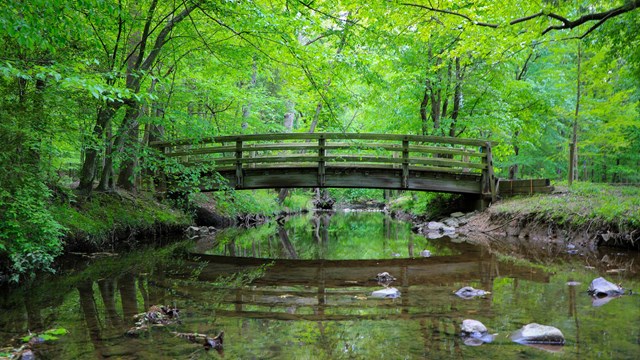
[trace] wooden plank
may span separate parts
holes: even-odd
[[[550,179],[521,179],[517,180],[499,179],[501,186],[523,187],[526,186],[550,186]]]
[[[415,164],[432,165],[444,167],[469,168],[478,169],[485,169],[487,164],[477,163],[471,163],[446,159],[432,158],[434,159],[414,158],[410,158],[410,163]]]
[[[324,187],[326,183],[326,168],[325,170],[326,163],[325,159],[326,151],[325,149],[326,141],[322,136],[318,140],[318,155],[319,159],[318,164],[318,182],[321,187]]]
[[[302,143],[286,143],[284,144],[255,144],[249,147],[244,147],[242,151],[316,151],[319,149],[318,145]],[[469,150],[439,147],[421,146],[415,146],[413,145],[409,147],[409,153],[430,154],[446,154],[458,156],[480,157],[486,157],[486,153],[479,153]],[[402,145],[390,145],[369,143],[365,145],[342,143],[340,144],[328,144],[323,147],[327,150],[339,150],[350,149],[354,151],[362,151],[383,150],[395,152],[403,152]],[[169,152],[165,155],[168,157],[176,157],[192,155],[217,154],[235,152],[236,146],[217,146],[215,147],[208,147]],[[348,155],[353,153],[344,153]]]
[[[502,196],[513,195],[522,195],[537,194],[546,193],[544,194],[552,193],[554,189],[553,187],[536,187],[529,189],[504,189],[501,187],[497,193]]]
[[[402,142],[403,151],[402,152],[402,187],[406,189],[409,185],[408,186],[409,166],[409,141],[406,137]]]
[[[243,186],[243,181],[242,160],[242,142],[243,141],[240,140],[236,141],[236,151],[235,155],[236,161],[236,187],[238,188],[242,188]]]
[[[488,180],[490,184],[490,189],[491,197],[493,204],[497,200],[496,193],[496,187],[495,189],[496,184],[493,169],[492,154],[492,150],[491,145],[488,141],[485,148],[487,155],[486,162],[487,160],[486,167],[487,165]]]

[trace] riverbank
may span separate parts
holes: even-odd
[[[102,251],[125,247],[133,247],[145,238],[152,238],[156,235],[181,232],[194,222],[191,215],[166,203],[160,202],[151,195],[146,193],[134,194],[123,191],[119,191],[111,193],[93,193],[89,199],[78,197],[72,202],[58,202],[53,204],[50,209],[54,219],[65,229],[62,240],[64,252],[75,251]]]
[[[460,232],[467,233],[479,233],[492,236],[510,236],[533,241],[552,242],[586,248],[604,246],[640,249],[640,187],[584,183],[576,183],[571,187],[559,185],[553,194],[516,197],[498,201],[483,212],[475,216]]]

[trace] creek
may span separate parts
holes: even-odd
[[[350,212],[299,215],[250,229],[227,229],[210,236],[176,242],[167,245],[118,255],[104,254],[93,260],[84,256],[69,257],[58,275],[44,278],[27,287],[1,290],[0,347],[17,346],[16,340],[28,334],[63,328],[69,333],[33,346],[37,359],[187,359],[210,358],[243,359],[411,359],[434,358],[582,358],[633,359],[640,355],[640,296],[633,294],[598,302],[586,293],[591,280],[601,276],[635,292],[640,291],[640,253],[602,249],[585,254],[568,251],[531,250],[534,262],[521,260],[523,254],[499,254],[464,237],[428,239],[411,232],[411,224],[393,220],[381,212]],[[565,346],[528,346],[511,342],[509,334],[533,322],[560,328],[566,339]],[[124,336],[135,324],[133,317],[156,303],[180,309],[179,321]],[[468,347],[459,334],[463,319],[480,320],[496,337],[492,342]],[[224,330],[224,349],[222,354],[176,336],[175,332],[215,335]],[[389,272],[396,280],[390,285],[400,292],[399,298],[372,298],[372,292],[385,288],[374,279],[378,273]],[[462,299],[452,293],[467,285],[490,292],[482,297]]]

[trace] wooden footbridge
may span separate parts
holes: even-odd
[[[493,171],[491,141],[485,140],[430,136],[352,133],[279,133],[271,134],[237,135],[155,142],[151,146],[161,150],[166,156],[188,164],[211,164],[210,169],[220,174],[227,182],[226,186],[237,189],[283,188],[369,188],[429,191],[480,195],[485,199],[496,199],[495,179]],[[212,185],[203,185],[202,191],[214,191],[220,188],[219,184],[211,181]]]

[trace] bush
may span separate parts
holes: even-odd
[[[62,252],[62,237],[64,228],[55,220],[48,208],[51,192],[44,183],[33,176],[27,176],[11,184],[4,184],[0,191],[0,259],[3,267],[0,271],[10,274],[10,280],[16,282],[22,276],[33,276],[37,270],[53,271],[51,266],[56,256]]]
[[[384,201],[383,196],[383,190],[378,189],[344,188],[346,189],[338,188],[329,188],[329,193],[337,202],[342,203],[355,203],[364,202],[369,200]]]

